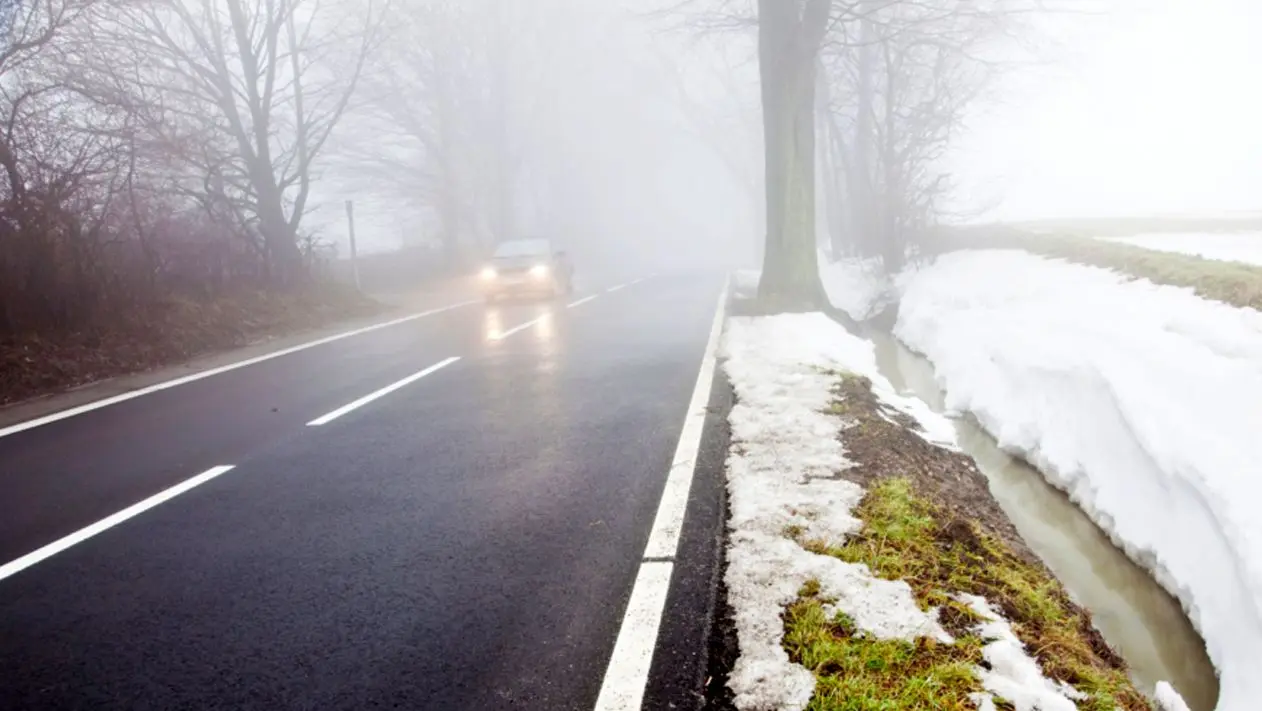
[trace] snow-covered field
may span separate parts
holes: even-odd
[[[1155,233],[1121,237],[1101,238],[1111,241],[1149,249],[1197,256],[1207,259],[1219,261],[1233,261],[1262,266],[1262,233],[1254,232],[1240,232],[1238,233]]]
[[[819,581],[821,596],[833,599],[832,608],[848,615],[858,628],[880,639],[934,638],[950,644],[951,636],[938,624],[936,611],[920,611],[906,582],[875,579],[866,567],[808,551],[786,533],[791,527],[801,528],[804,538],[838,544],[863,525],[850,513],[863,497],[863,488],[832,476],[849,465],[836,435],[846,423],[827,411],[836,377],[823,371],[838,369],[868,376],[876,396],[920,422],[927,440],[949,445],[954,433],[949,423],[917,400],[900,397],[878,371],[873,346],[819,313],[730,319],[724,336],[722,358],[738,400],[731,413],[732,445],[728,461],[731,541],[726,580],[741,652],[729,680],[738,708],[749,711],[792,711],[804,708],[812,696],[815,678],[808,670],[790,661],[782,645],[785,624],[781,614],[807,580]],[[984,653],[992,669],[977,671],[984,688],[1015,702],[1020,711],[1073,709],[1072,692],[1046,679],[1017,643],[1004,619],[985,607],[987,623],[978,630],[987,643]],[[978,695],[979,708],[995,708],[987,695]],[[737,274],[736,289],[748,288],[747,279]],[[979,598],[970,602],[982,608],[986,603]]]
[[[971,412],[1003,447],[1025,455],[1183,603],[1220,674],[1219,711],[1255,710],[1262,693],[1262,515],[1262,435],[1262,313],[1202,300],[1188,290],[1132,280],[1105,270],[1051,260],[1016,251],[986,250],[950,254],[898,280],[901,300],[896,336],[932,360],[952,411]],[[857,285],[857,266],[833,266],[834,277],[851,275],[846,284]],[[865,299],[851,294],[845,301],[860,304]],[[830,291],[847,288],[835,282]]]

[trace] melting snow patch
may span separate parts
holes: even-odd
[[[975,629],[986,644],[983,648],[983,657],[990,669],[980,668],[976,670],[987,694],[974,694],[974,700],[981,710],[994,708],[993,698],[998,697],[1010,702],[1017,711],[1077,711],[1075,700],[1082,700],[1088,697],[1062,682],[1056,682],[1046,678],[1035,660],[1026,653],[1023,645],[1007,621],[994,611],[985,599],[974,595],[960,594],[955,597],[966,604],[984,620]]]
[[[758,318],[734,318],[729,321],[723,344],[724,367],[736,391],[738,401],[731,412],[732,448],[728,461],[731,541],[726,579],[741,652],[729,680],[738,708],[749,710],[795,710],[805,708],[814,690],[813,674],[790,661],[782,645],[784,630],[782,610],[793,602],[805,581],[818,580],[822,597],[833,600],[832,609],[849,615],[857,628],[882,639],[914,639],[925,635],[949,643],[953,641],[937,621],[936,611],[920,611],[906,582],[876,579],[866,567],[811,553],[787,535],[794,529],[804,538],[838,544],[862,526],[850,513],[864,495],[861,486],[834,477],[849,464],[837,435],[846,422],[828,412],[837,370],[865,375],[891,395],[894,389],[878,375],[871,344],[853,336],[822,314],[800,314]],[[909,414],[924,416],[907,402],[892,405]]]

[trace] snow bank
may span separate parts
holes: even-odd
[[[1153,250],[1197,256],[1207,259],[1219,261],[1233,261],[1262,266],[1262,232],[1240,232],[1238,233],[1156,233],[1103,239]]]
[[[1095,520],[1135,561],[1148,568],[1185,606],[1221,676],[1219,711],[1253,710],[1262,696],[1262,562],[1262,473],[1262,314],[1196,298],[1189,290],[1130,280],[1113,272],[1045,259],[1017,251],[989,250],[946,255],[901,283],[902,298],[896,336],[934,362],[950,410],[973,413],[1007,450],[1023,453]]]
[[[837,599],[833,607],[850,615],[857,627],[883,639],[929,637],[951,641],[932,613],[920,611],[906,582],[877,579],[863,566],[808,552],[785,534],[790,527],[800,527],[807,538],[839,544],[862,524],[849,513],[863,497],[861,486],[832,477],[849,465],[836,435],[845,423],[827,411],[835,378],[824,370],[845,370],[878,376],[871,344],[853,337],[823,314],[799,314],[757,318],[730,319],[723,342],[724,367],[739,400],[731,412],[732,447],[728,462],[731,542],[726,579],[741,652],[729,681],[741,710],[804,709],[813,694],[814,678],[808,670],[791,662],[782,647],[784,625],[781,614],[807,580],[819,580],[823,596]]]
[[[1183,698],[1166,682],[1158,682],[1156,688],[1154,697],[1158,711],[1190,711],[1190,710]]]

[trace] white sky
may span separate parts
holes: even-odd
[[[1154,214],[1201,214],[1262,209],[1262,0],[1112,0],[1109,17],[1059,19],[1057,32],[1062,48],[1051,65],[1015,72],[999,94],[1001,103],[977,112],[951,166],[961,187],[955,206],[963,210],[1003,202],[985,219],[1017,219]]]

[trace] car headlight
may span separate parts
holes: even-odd
[[[485,267],[481,272],[481,278],[488,280],[496,278],[498,274],[496,269],[492,267]]]
[[[536,265],[531,268],[530,273],[533,277],[538,278],[546,277],[549,273],[549,269],[547,265],[539,264],[541,265]]]

